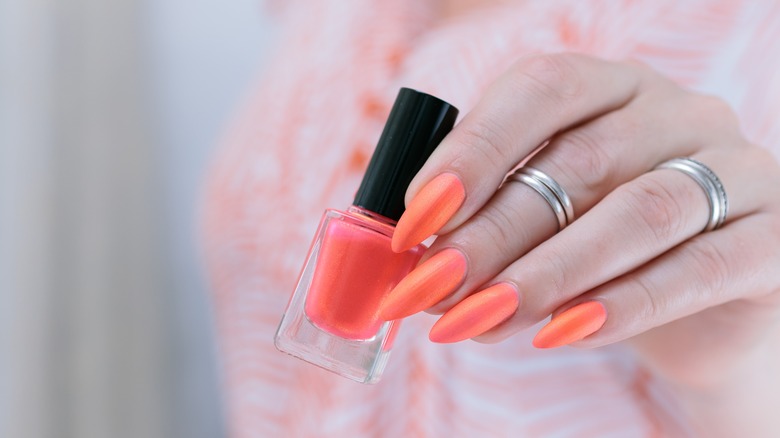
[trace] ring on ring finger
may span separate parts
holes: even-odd
[[[699,161],[686,157],[672,159],[664,162],[655,167],[654,170],[663,169],[670,169],[677,170],[689,176],[697,182],[705,192],[710,207],[710,211],[708,223],[704,227],[703,231],[712,231],[722,226],[725,221],[728,211],[728,200],[724,186],[714,171]]]

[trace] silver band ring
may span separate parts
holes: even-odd
[[[669,160],[658,165],[654,169],[673,169],[684,173],[694,179],[704,191],[707,197],[710,208],[710,212],[708,222],[702,231],[709,231],[714,230],[720,227],[724,224],[728,211],[728,201],[725,189],[721,181],[711,169],[699,161],[686,157],[682,157]]]
[[[507,177],[507,181],[514,181],[522,183],[530,187],[540,194],[550,206],[555,214],[558,221],[558,231],[560,231],[573,221],[574,217],[572,204],[570,199],[561,186],[552,178],[548,175],[536,169],[526,166],[518,169],[513,173]]]
[[[520,169],[525,173],[535,178],[551,189],[561,203],[566,215],[566,223],[567,225],[572,222],[574,218],[573,207],[572,203],[569,197],[560,185],[555,180],[545,173],[531,167],[524,167]]]

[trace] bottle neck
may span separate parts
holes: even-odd
[[[358,206],[353,205],[348,208],[347,211],[353,214],[361,216],[369,220],[393,227],[398,223],[394,220],[381,215],[366,209]]]

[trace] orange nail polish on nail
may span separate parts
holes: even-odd
[[[538,332],[533,341],[533,345],[538,348],[553,348],[569,344],[582,339],[592,334],[601,328],[606,321],[607,313],[603,304],[597,301],[589,301],[577,305],[565,311],[554,318]]]
[[[449,248],[438,253],[413,270],[391,291],[382,304],[379,313],[380,317],[386,321],[399,319],[429,308],[453,292],[461,283],[466,273],[467,267],[466,259],[462,252],[453,248]]]
[[[457,176],[451,173],[445,173],[438,176],[426,184],[412,200],[398,222],[392,240],[392,249],[396,252],[403,252],[415,246],[434,234],[450,220],[460,207],[465,199],[465,189],[463,184]]]
[[[518,294],[513,285],[506,283],[499,283],[472,295],[459,303],[443,315],[434,325],[430,331],[429,338],[432,342],[443,343],[450,343],[462,341],[482,334],[510,318],[517,310],[519,303]]]

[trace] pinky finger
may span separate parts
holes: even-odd
[[[759,213],[735,221],[720,230],[698,235],[640,268],[575,298],[555,311],[552,320],[535,336],[534,345],[540,348],[549,348],[572,344],[578,347],[596,347],[620,341],[715,306],[739,299],[760,299],[780,289],[780,274],[776,268],[780,263],[780,229],[776,216],[769,213]]]

